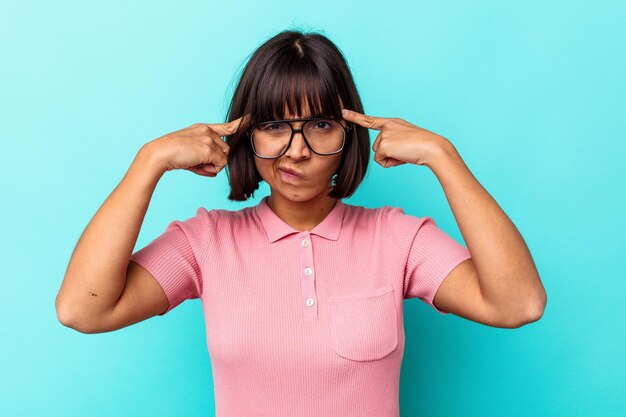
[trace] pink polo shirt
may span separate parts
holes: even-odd
[[[161,235],[132,255],[131,259],[146,268],[162,286],[171,304],[164,314],[187,299],[201,298],[206,326],[206,337],[213,373],[217,417],[291,417],[298,416],[369,417],[399,417],[399,379],[405,339],[403,321],[403,299],[419,298],[437,310],[432,303],[436,291],[449,272],[461,262],[471,257],[469,251],[439,228],[431,217],[414,217],[395,207],[369,208],[347,204],[339,199],[326,218],[310,231],[297,231],[281,220],[268,206],[266,195],[258,205],[235,211],[198,208],[195,216],[183,221],[172,221]]]

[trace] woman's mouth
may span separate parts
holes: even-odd
[[[287,182],[296,182],[301,179],[301,177],[297,175],[291,173],[282,169],[279,169],[280,174],[282,179]]]

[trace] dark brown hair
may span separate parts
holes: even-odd
[[[340,98],[345,108],[364,113],[362,104],[349,68],[340,50],[324,35],[314,32],[305,33],[294,30],[285,30],[272,37],[253,52],[241,75],[228,110],[226,123],[249,113],[249,118],[240,124],[238,131],[226,137],[226,142],[230,147],[226,169],[231,190],[228,198],[233,201],[244,201],[253,196],[263,179],[256,168],[254,157],[247,132],[256,123],[283,118],[285,104],[290,113],[301,115],[304,105],[308,104],[311,117],[327,117],[342,118]],[[329,195],[334,198],[343,198],[351,196],[359,186],[366,173],[370,155],[370,143],[368,129],[353,123],[353,129],[348,132],[339,167],[333,178],[333,188]]]

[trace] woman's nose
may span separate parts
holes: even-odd
[[[294,129],[292,140],[287,152],[292,158],[297,159],[304,157],[310,156],[310,150],[307,145],[304,138],[302,131],[297,131]]]

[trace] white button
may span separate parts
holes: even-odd
[[[308,298],[306,301],[306,305],[309,306],[309,307],[314,305],[315,301],[313,298]]]
[[[303,239],[301,242],[301,243],[303,247],[307,247],[309,245],[310,241],[307,239]]]
[[[307,275],[311,275],[312,273],[312,269],[310,268],[305,268],[304,270],[304,274]]]

